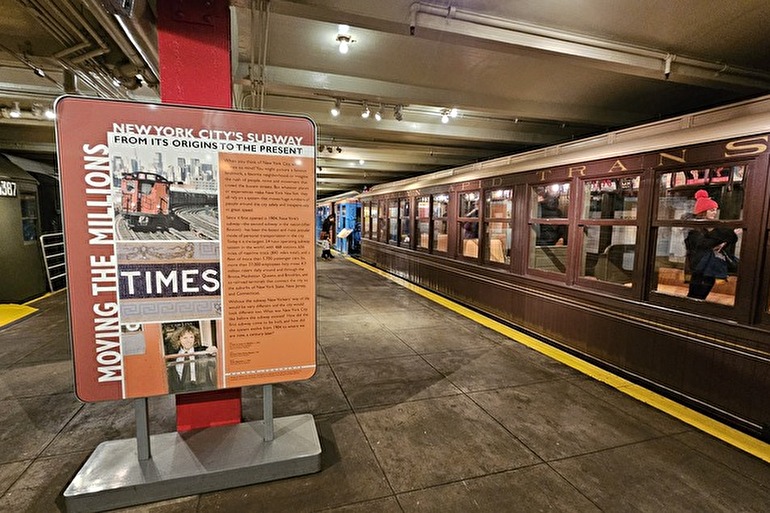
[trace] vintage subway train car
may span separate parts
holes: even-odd
[[[122,176],[120,187],[121,192],[120,211],[124,218],[132,229],[143,229],[154,231],[158,229],[167,230],[171,223],[170,196],[171,182],[164,177],[158,174],[141,171],[133,173],[126,173]]]
[[[322,199],[316,203],[316,239],[320,237],[322,223],[327,216],[333,212],[335,216],[335,223],[330,235],[333,247],[338,251],[344,254],[356,255],[360,254],[361,224],[361,206],[356,192],[349,192]]]
[[[769,190],[770,96],[750,101],[397,182],[379,185],[362,194],[362,259],[403,278],[539,335],[552,343],[765,440],[770,439],[770,194]],[[704,257],[718,268],[717,272],[704,269]],[[703,244],[718,235],[723,239]]]

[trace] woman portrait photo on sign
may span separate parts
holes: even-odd
[[[192,324],[184,324],[172,332],[167,344],[166,357],[169,393],[209,390],[217,388],[216,365],[217,348],[213,345],[203,345],[201,340],[200,329]]]
[[[730,269],[737,267],[737,259],[735,255],[735,246],[738,238],[734,230],[726,227],[714,226],[705,226],[690,230],[685,239],[685,244],[689,266],[691,273],[688,295],[689,298],[705,300],[714,286],[717,279],[727,279]],[[708,191],[701,189],[695,193],[695,204],[693,212],[696,220],[715,221],[719,219],[719,204],[713,199],[709,197]]]

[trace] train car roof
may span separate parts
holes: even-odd
[[[668,148],[694,145],[707,142],[770,132],[770,95],[764,97],[655,122],[570,142],[497,158],[482,162],[420,176],[378,185],[360,194],[361,198],[400,191],[417,189],[431,186],[475,180],[506,174],[511,174],[647,152]]]

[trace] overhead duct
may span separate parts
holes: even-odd
[[[718,62],[712,62],[673,54],[669,52],[610,41],[472,12],[452,7],[443,7],[415,2],[410,9],[410,34],[417,35],[417,28],[422,28],[456,35],[585,59],[619,68],[622,72],[693,84],[704,83],[719,84],[723,87],[746,87],[766,90],[770,88],[770,74],[762,71],[732,66]]]
[[[54,54],[52,58],[65,72],[76,76],[79,82],[100,96],[106,97],[129,98],[127,91],[138,87],[136,75],[126,77],[121,75],[121,62],[110,62],[105,57],[115,55],[114,49],[120,50],[120,56],[126,58],[132,69],[142,76],[146,85],[153,87],[158,84],[157,69],[157,59],[154,64],[124,35],[116,20],[106,13],[104,6],[95,0],[82,0],[83,6],[77,0],[19,0],[64,49]],[[103,33],[109,35],[109,40],[104,40]]]
[[[131,64],[135,66],[149,87],[156,87],[159,82],[159,60],[157,52],[157,34],[152,13],[146,1],[136,2],[131,2],[131,9],[127,11],[123,10],[111,13],[107,11],[100,0],[83,0],[83,3],[124,54]]]

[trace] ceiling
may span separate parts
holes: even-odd
[[[765,0],[644,0],[436,0],[421,2],[410,0],[233,0],[234,108],[307,115],[318,125],[318,195],[322,197],[452,167],[770,93],[770,13]],[[4,15],[0,20],[0,152],[54,162],[53,124],[41,113],[64,91],[157,102],[159,85],[154,2],[107,0],[0,0]],[[349,52],[339,53],[339,24],[348,24]],[[23,114],[18,120],[7,117],[17,101]],[[442,123],[442,112],[456,107],[458,115]],[[339,117],[329,113],[337,100],[341,106]],[[368,119],[360,117],[365,103],[372,112]],[[398,107],[401,121],[393,117]],[[379,109],[382,120],[373,119]]]

